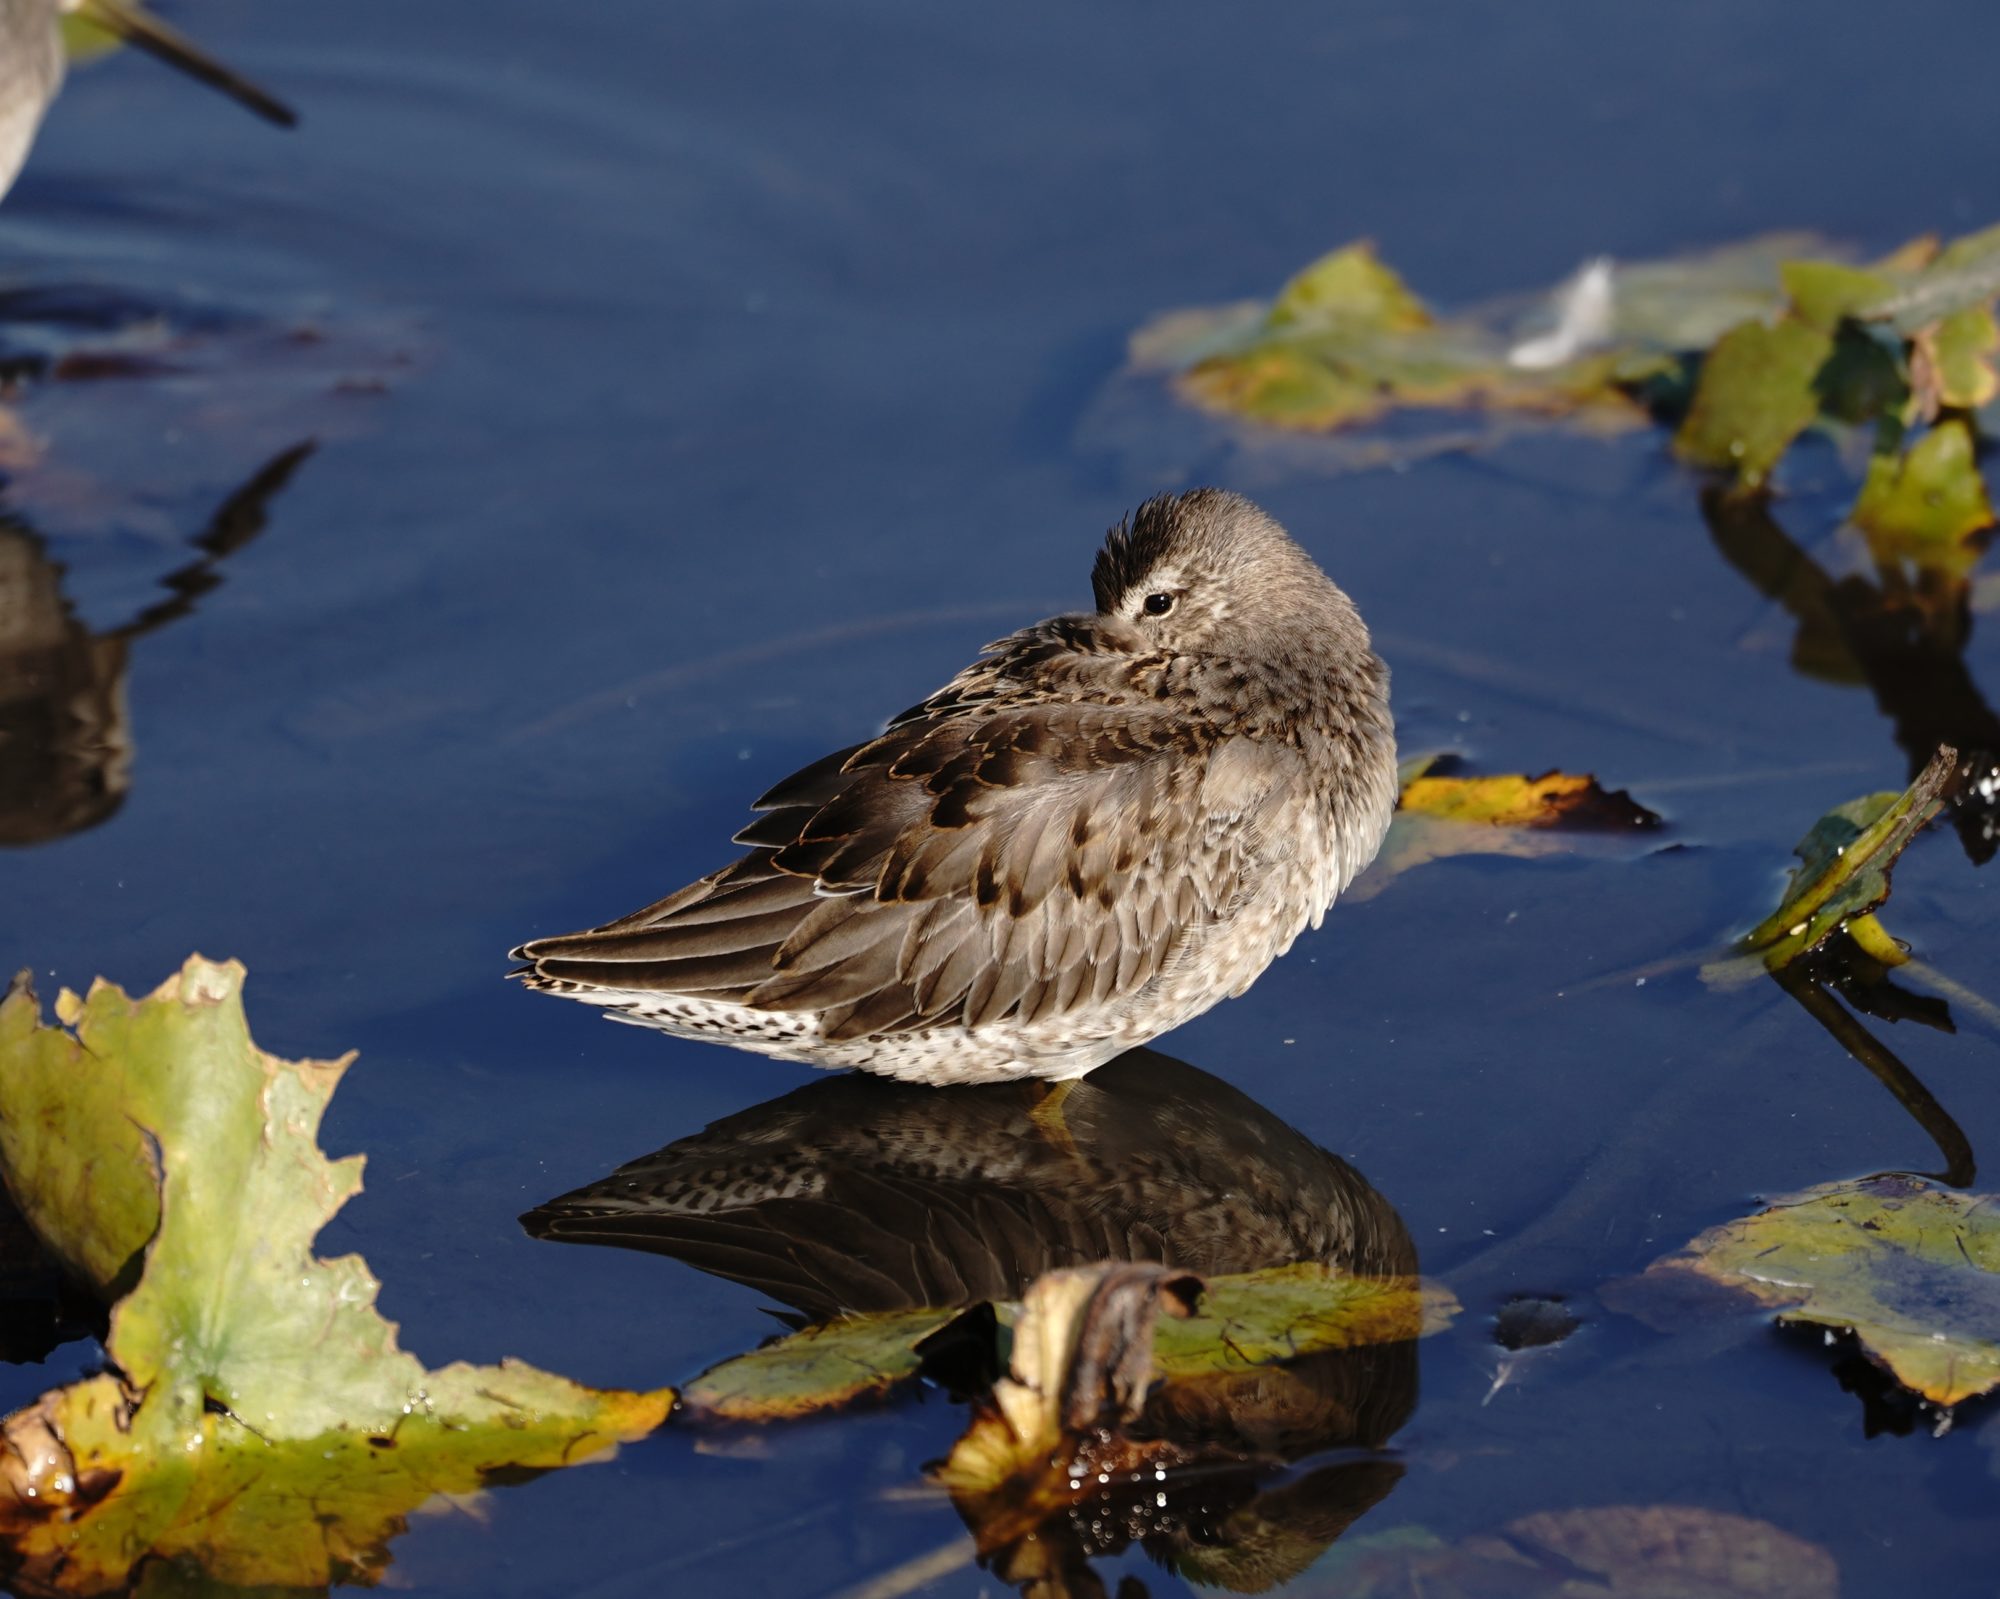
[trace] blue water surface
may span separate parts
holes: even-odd
[[[1795,672],[1790,622],[1717,555],[1691,478],[1654,434],[1537,438],[1368,474],[1262,453],[1156,392],[1103,421],[1129,332],[1159,311],[1262,295],[1333,244],[1364,235],[1439,305],[1550,284],[1596,253],[1640,259],[1799,226],[1871,251],[2000,219],[1991,77],[2000,13],[1962,0],[1905,19],[1862,3],[1151,5],[719,4],[187,0],[175,19],[301,107],[303,126],[280,135],[135,56],[77,72],[0,219],[0,284],[156,307],[201,350],[257,350],[247,398],[225,360],[190,377],[56,386],[24,414],[47,454],[7,501],[37,526],[81,616],[105,629],[152,601],[215,505],[288,443],[321,440],[192,613],[132,644],[130,794],[106,822],[5,856],[6,960],[42,982],[151,988],[192,950],[244,959],[259,1042],[293,1057],[362,1052],[327,1118],[328,1147],[368,1153],[367,1186],[321,1241],[366,1255],[406,1344],[430,1362],[517,1356],[605,1385],[677,1383],[775,1330],[760,1294],[664,1259],[534,1241],[516,1215],[629,1159],[807,1082],[809,1070],[617,1026],[502,982],[512,943],[609,919],[721,863],[753,796],[797,765],[877,727],[1013,625],[1088,602],[1087,567],[1102,530],[1147,494],[1209,480],[1255,493],[1356,597],[1391,663],[1405,749],[1457,748],[1487,771],[1589,770],[1665,816],[1656,850],[1433,865],[1333,914],[1253,989],[1162,1042],[1367,1173],[1466,1312],[1421,1349],[1421,1403],[1391,1444],[1404,1476],[1345,1538],[1419,1525],[1449,1539],[1543,1510],[1675,1503],[1765,1520],[1830,1552],[1847,1596],[1990,1592],[1996,1452],[1991,1409],[1880,1435],[1819,1346],[1748,1321],[1666,1336],[1595,1306],[1594,1291],[1771,1195],[1866,1171],[1938,1169],[1932,1141],[1774,984],[1710,992],[1686,963],[1641,984],[1652,962],[1714,950],[1771,905],[1793,843],[1826,808],[1910,776],[1868,689]],[[720,1442],[671,1428],[605,1464],[492,1494],[482,1515],[421,1517],[394,1547],[393,1581],[430,1594],[840,1594],[964,1539],[946,1502],[911,1494],[964,1417],[936,1393],[911,1403]],[[2000,995],[1988,872],[1934,829],[1899,868],[1893,930],[1970,991]],[[1981,1147],[2000,1127],[1994,1025],[1960,1005],[1957,1035],[1874,1023]],[[1496,1391],[1490,1315],[1513,1293],[1568,1296],[1584,1328]],[[1815,444],[1792,466],[1792,536],[1826,554],[1849,469]],[[73,1345],[0,1379],[11,1403],[95,1358]],[[1133,1551],[1099,1567],[1159,1595],[1192,1590]],[[995,1576],[949,1561],[914,1592],[995,1593]],[[1966,658],[1975,680],[1996,680],[1993,628],[1977,616]],[[316,333],[289,354],[243,329]]]

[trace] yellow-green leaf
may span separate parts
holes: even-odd
[[[1643,1311],[1649,1289],[1671,1292],[1678,1277],[1696,1276],[1748,1295],[1787,1323],[1804,1323],[1852,1333],[1868,1356],[1913,1392],[1946,1407],[2000,1387],[2000,1196],[1967,1194],[1912,1176],[1890,1174],[1823,1186],[1780,1200],[1750,1217],[1713,1228],[1652,1266],[1619,1296],[1625,1307]]]
[[[1995,515],[1976,461],[1970,425],[1954,416],[1941,421],[1904,454],[1879,453],[1874,457],[1850,518],[1870,537],[1871,546],[1884,558],[1903,557],[1943,569],[1964,570],[1977,555],[1964,542],[1993,524]]]
[[[316,1258],[312,1239],[360,1184],[360,1158],[328,1162],[315,1142],[323,1109],[348,1062],[283,1062],[253,1045],[241,1008],[242,967],[195,959],[143,1001],[100,981],[85,999],[59,998],[60,1028],[42,1025],[32,992],[19,983],[0,1010],[0,1167],[22,1210],[102,1287],[117,1287],[137,1220],[158,1218],[135,1287],[114,1306],[106,1348],[114,1370],[52,1393],[6,1420],[0,1534],[30,1569],[48,1568],[52,1590],[88,1595],[116,1587],[155,1552],[236,1584],[312,1585],[387,1562],[379,1543],[434,1492],[468,1492],[494,1470],[539,1469],[596,1456],[664,1421],[673,1394],[593,1391],[523,1365],[426,1371],[375,1308],[376,1283],[359,1257]],[[134,1139],[156,1184],[150,1210],[140,1200]],[[102,1154],[105,1181],[77,1181],[77,1163],[89,1174]]]
[[[1895,283],[1881,272],[1823,260],[1787,261],[1780,270],[1783,286],[1799,319],[1827,333],[1835,332],[1838,324],[1894,290]]]
[[[850,1317],[802,1329],[717,1365],[685,1385],[679,1398],[693,1419],[758,1422],[791,1419],[884,1395],[917,1375],[921,1362],[915,1346],[961,1313],[954,1308],[921,1308]]]
[[[1169,1380],[1286,1361],[1319,1351],[1404,1341],[1447,1327],[1460,1307],[1447,1289],[1415,1277],[1357,1277],[1313,1261],[1258,1272],[1211,1277],[1191,1318],[1160,1321],[1154,1329],[1154,1354],[1160,1374]]]
[[[1991,305],[1980,304],[1966,307],[1943,318],[1929,337],[1929,349],[1935,364],[1937,400],[1942,406],[1968,410],[1980,409],[2000,394],[2000,376],[1996,376],[1992,355],[2000,345],[2000,334]]]
[[[1751,320],[1721,337],[1704,361],[1691,407],[1674,439],[1679,455],[1696,466],[1733,471],[1745,486],[1761,485],[1796,438],[1816,419],[1820,404],[1815,382],[1835,348],[1830,332],[1790,316],[1771,325]]]
[[[1267,317],[1273,328],[1301,322],[1343,320],[1381,329],[1406,331],[1430,326],[1433,318],[1419,299],[1410,291],[1398,275],[1381,262],[1371,242],[1361,241],[1332,251],[1297,274],[1281,289]]]
[[[1866,796],[1835,809],[1819,820],[1795,849],[1800,859],[1777,909],[1739,942],[1739,951],[1758,957],[1764,968],[1776,972],[1822,944],[1847,921],[1872,912],[1888,899],[1891,891],[1890,871],[1897,857],[1936,812],[1956,774],[1957,752],[1948,746],[1941,748],[1907,791]],[[1728,974],[1710,969],[1703,975],[1717,978]]]

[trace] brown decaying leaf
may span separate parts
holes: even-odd
[[[1351,900],[1371,899],[1397,877],[1421,865],[1456,856],[1479,855],[1526,859],[1573,853],[1585,841],[1622,847],[1650,839],[1662,820],[1623,790],[1604,790],[1594,777],[1552,770],[1533,777],[1520,774],[1485,776],[1433,775],[1434,759],[1424,758],[1405,763],[1399,808],[1377,860],[1347,892]]]
[[[1520,828],[1579,828],[1616,829],[1657,827],[1661,818],[1632,800],[1626,790],[1605,791],[1593,776],[1551,770],[1534,777],[1510,774],[1486,777],[1418,776],[1405,785],[1398,804],[1401,811],[1458,823]]]

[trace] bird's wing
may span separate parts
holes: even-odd
[[[1186,938],[1227,917],[1257,862],[1293,848],[1305,792],[1302,762],[1284,745],[1236,738],[1145,691],[1130,654],[1092,656],[1043,626],[1013,638],[875,739],[808,766],[758,801],[761,816],[737,836],[752,853],[662,902],[592,932],[539,941],[521,951],[541,975],[584,984],[689,995],[762,1009],[822,1012],[822,1035],[835,1041],[956,1022],[972,1027],[1010,1017],[1028,1021],[1133,993],[1158,974]],[[1028,694],[1017,663],[1020,652],[1039,651],[1033,683],[1067,673],[1059,698]]]

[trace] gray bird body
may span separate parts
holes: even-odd
[[[1385,671],[1351,602],[1269,517],[1233,494],[1201,490],[1150,502],[1108,537],[1093,574],[1097,613],[1057,617],[1009,636],[875,739],[814,763],[758,800],[759,818],[736,837],[751,853],[661,902],[596,930],[532,942],[516,952],[529,986],[600,1005],[629,1020],[793,1060],[937,1084],[1079,1076],[1248,988],[1376,854],[1395,802],[1395,759]]]

